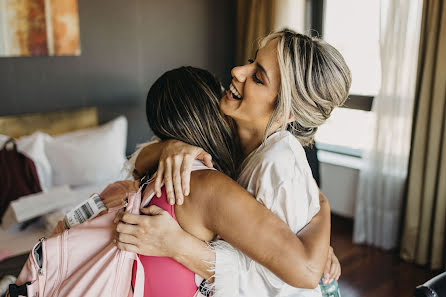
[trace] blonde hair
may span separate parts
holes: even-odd
[[[259,46],[264,47],[269,41],[278,38],[277,55],[280,72],[281,82],[275,109],[265,131],[265,139],[272,131],[274,123],[281,122],[282,131],[286,129],[296,136],[303,146],[312,144],[318,127],[326,121],[335,107],[343,105],[348,97],[351,81],[351,73],[342,55],[332,46],[320,39],[311,37],[288,30],[272,33],[262,39]],[[288,123],[289,117],[293,118],[294,122]]]

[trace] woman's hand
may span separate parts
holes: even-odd
[[[206,152],[202,149],[182,142],[177,140],[168,140],[162,152],[160,157],[158,169],[155,175],[155,187],[154,187],[157,197],[161,197],[161,189],[163,180],[166,190],[167,198],[169,204],[174,205],[175,201],[179,206],[184,202],[184,196],[188,196],[190,192],[190,178],[193,161],[196,159],[202,161],[208,168],[213,168],[212,159],[211,155]]]
[[[141,209],[142,215],[133,214],[125,212],[118,212],[113,223],[117,223],[114,241],[119,249],[136,253],[148,256],[153,256],[174,257],[180,248],[179,244],[181,238],[185,232],[179,225],[170,215],[169,213],[156,206],[153,205],[149,207]]]
[[[126,200],[130,193],[137,192],[139,187],[139,180],[135,181],[130,181],[127,180],[123,181],[118,181],[107,186],[99,195],[109,212],[119,209],[125,206]]]
[[[325,284],[331,283],[334,280],[338,280],[341,274],[341,268],[340,263],[338,259],[334,253],[333,249],[330,245],[329,252],[329,253],[326,266],[324,271],[324,275],[323,282]]]

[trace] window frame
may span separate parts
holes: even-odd
[[[323,38],[324,4],[326,0],[307,0],[306,4],[309,8],[311,15],[309,23],[310,25],[309,31],[312,36]],[[356,109],[366,111],[371,111],[374,98],[374,96],[370,96],[355,94],[350,94],[343,108]]]
[[[308,18],[307,16],[306,22],[308,30],[312,36],[322,38],[323,36],[324,12],[325,0],[306,0],[307,12]],[[362,150],[345,146],[335,145],[327,143],[316,142],[315,145],[318,150],[329,152],[352,157],[362,159],[363,155]],[[371,96],[355,94],[350,94],[349,97],[343,107],[344,108],[361,110],[370,112],[372,109],[373,101],[376,96]]]

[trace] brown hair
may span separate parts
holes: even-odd
[[[237,159],[241,154],[238,139],[233,121],[227,118],[220,112],[219,104],[223,91],[221,84],[211,73],[205,70],[188,66],[175,69],[164,73],[152,86],[147,94],[146,109],[147,119],[152,130],[161,140],[170,139],[176,139],[203,149],[212,156],[215,167],[222,172],[235,179],[237,175]]]

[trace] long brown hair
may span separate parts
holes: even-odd
[[[212,156],[215,168],[235,179],[237,175],[237,157],[241,156],[239,143],[234,123],[220,112],[219,101],[222,96],[222,86],[218,79],[208,71],[188,66],[175,69],[164,73],[152,86],[147,94],[146,109],[147,120],[154,134],[163,140],[170,139],[176,139],[203,149]]]

